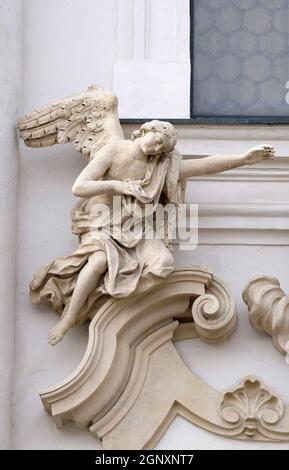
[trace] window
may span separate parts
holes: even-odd
[[[289,79],[289,0],[191,0],[191,119],[200,122],[289,123],[289,105],[286,101],[287,90],[286,86]]]

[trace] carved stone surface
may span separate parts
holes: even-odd
[[[48,302],[52,309],[62,317],[49,333],[49,341],[52,346],[62,340],[67,331],[77,323],[90,319],[88,346],[82,362],[73,374],[60,384],[40,394],[44,405],[59,427],[69,421],[101,438],[105,449],[144,449],[153,447],[177,414],[204,428],[225,436],[240,437],[240,427],[227,421],[219,412],[220,394],[205,384],[188,369],[173,344],[176,340],[197,337],[209,342],[224,341],[232,332],[236,323],[235,307],[231,295],[224,285],[207,268],[195,267],[176,268],[173,252],[173,240],[177,238],[174,230],[178,217],[172,219],[169,214],[179,209],[184,202],[186,180],[192,177],[216,173],[274,158],[274,149],[269,144],[255,147],[240,155],[212,155],[205,158],[183,158],[176,148],[177,134],[172,123],[155,120],[146,123],[132,133],[131,140],[125,139],[118,117],[118,101],[116,96],[98,86],[91,86],[83,93],[63,99],[42,109],[36,110],[19,120],[19,135],[29,147],[42,147],[73,142],[76,150],[88,157],[88,163],[72,186],[72,193],[79,198],[72,212],[72,232],[78,236],[79,246],[74,252],[51,261],[36,273],[30,285],[30,296],[33,303]],[[168,211],[162,229],[158,229],[157,218],[159,206]],[[281,439],[287,439],[287,432]]]
[[[59,427],[70,421],[81,428],[88,428],[91,433],[103,440],[103,449],[152,449],[156,444],[174,418],[178,415],[207,430],[223,436],[239,439],[289,441],[289,407],[285,407],[280,399],[266,388],[258,378],[247,377],[236,387],[222,394],[202,382],[185,364],[174,346],[173,342],[183,339],[200,337],[208,341],[222,341],[231,334],[236,323],[234,303],[230,294],[221,282],[213,277],[208,269],[197,267],[183,267],[176,270],[147,296],[143,294],[133,295],[130,299],[110,300],[96,313],[90,325],[88,347],[83,359],[76,371],[64,381],[41,394],[43,404]]]
[[[73,325],[90,317],[91,310],[103,303],[103,294],[115,298],[124,298],[134,293],[154,286],[173,271],[175,262],[172,252],[172,226],[176,225],[170,216],[160,235],[151,222],[150,236],[146,236],[148,217],[146,209],[150,211],[154,220],[159,206],[169,206],[175,210],[183,203],[186,180],[193,176],[212,174],[274,158],[274,149],[269,144],[255,147],[240,155],[214,155],[204,158],[184,160],[176,148],[177,132],[172,123],[155,120],[146,123],[132,133],[131,141],[125,139],[118,117],[118,101],[116,96],[98,86],[90,86],[85,92],[66,98],[29,114],[19,120],[19,132],[26,145],[33,147],[42,147],[73,142],[76,150],[89,158],[89,162],[73,184],[72,193],[79,198],[72,212],[72,230],[79,238],[79,248],[69,255],[64,256],[50,262],[36,273],[30,285],[30,296],[33,303],[47,302],[62,317],[49,333],[49,343],[55,346]],[[218,306],[207,299],[203,317],[217,315]],[[200,335],[203,328],[203,320],[196,317]],[[130,231],[137,226],[138,230]]]
[[[198,337],[211,341],[222,341],[231,334],[236,324],[236,316],[234,302],[229,292],[219,280],[214,279],[210,271],[199,267],[183,267],[176,270],[147,296],[146,294],[133,295],[128,299],[117,300],[111,299],[96,313],[90,325],[88,347],[81,364],[69,378],[60,384],[41,394],[43,404],[58,426],[72,420],[78,427],[87,428],[96,436],[102,438],[104,449],[138,449],[153,448],[176,415],[180,414],[196,424],[219,433],[226,434],[226,429],[221,429],[222,424],[221,417],[215,416],[219,397],[218,393],[205,384],[189,370],[172,343],[181,339]]]
[[[260,331],[264,331],[272,336],[273,343],[278,350],[285,355],[288,351],[286,345],[289,341],[289,298],[280,287],[278,279],[268,276],[258,276],[249,281],[243,292],[243,300],[248,305],[250,322],[254,328]]]

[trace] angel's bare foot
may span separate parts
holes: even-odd
[[[65,318],[59,321],[50,331],[48,335],[48,341],[51,345],[55,345],[62,340],[64,336],[71,327],[72,326],[71,322],[69,322],[65,321]]]

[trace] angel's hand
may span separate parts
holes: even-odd
[[[269,145],[263,145],[261,146],[253,147],[246,152],[244,156],[244,164],[252,164],[263,161],[263,160],[268,159],[274,159],[275,157],[275,152],[273,147]]]
[[[118,193],[121,194],[134,196],[137,192],[141,192],[143,191],[139,181],[135,181],[127,180],[125,181],[119,181],[115,182],[114,186],[114,190]]]

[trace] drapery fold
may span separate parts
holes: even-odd
[[[146,290],[155,285],[174,270],[174,258],[168,246],[169,242],[166,232],[163,239],[158,239],[154,230],[150,233],[155,238],[147,240],[145,233],[148,227],[145,222],[148,215],[148,206],[152,217],[161,201],[176,205],[184,201],[185,180],[180,179],[181,156],[176,150],[166,156],[149,160],[145,177],[138,186],[133,186],[133,196],[122,195],[118,201],[119,205],[116,218],[111,222],[113,211],[113,204],[107,205],[105,213],[99,211],[98,205],[91,207],[90,199],[80,199],[72,211],[72,232],[78,235],[80,240],[79,248],[69,255],[57,258],[39,270],[35,275],[30,286],[30,296],[33,303],[48,302],[53,310],[61,314],[65,306],[68,305],[80,272],[92,253],[102,252],[106,254],[107,264],[107,269],[97,285],[84,304],[78,317],[79,322],[85,320],[94,309],[108,296],[119,298],[126,297],[132,293]]]

